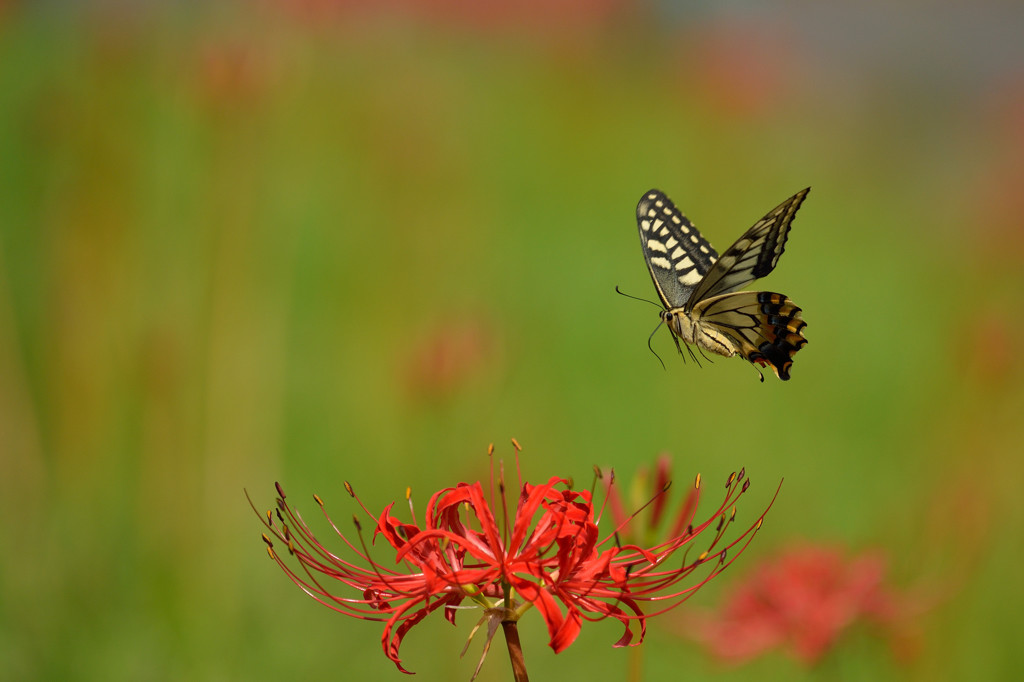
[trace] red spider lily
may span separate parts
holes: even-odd
[[[504,627],[515,666],[517,656],[512,650],[515,622],[532,607],[536,607],[548,628],[550,646],[557,653],[567,648],[580,633],[582,622],[615,617],[625,628],[615,646],[632,645],[636,626],[643,641],[647,618],[675,607],[733,562],[760,528],[766,510],[736,538],[726,544],[722,537],[737,515],[733,504],[750,486],[742,474],[729,476],[724,500],[707,520],[694,527],[690,511],[683,530],[654,546],[618,545],[615,532],[601,538],[590,491],[573,491],[568,480],[554,477],[542,485],[522,484],[511,525],[505,512],[499,525],[494,512],[506,509],[504,483],[499,479],[499,507],[479,482],[442,489],[430,498],[422,527],[415,521],[404,522],[392,514],[393,503],[374,519],[374,540],[381,536],[390,546],[400,570],[390,568],[370,557],[362,537],[353,542],[323,513],[347,549],[346,559],[331,552],[316,538],[299,513],[289,505],[279,484],[276,515],[267,511],[265,523],[271,535],[284,543],[300,565],[296,571],[276,552],[269,536],[263,535],[271,556],[293,581],[317,601],[337,611],[366,620],[385,621],[382,643],[385,654],[404,673],[398,653],[404,635],[415,625],[439,608],[453,625],[457,611],[467,600],[480,607],[489,632],[484,654],[499,623]],[[709,544],[696,558],[687,559],[690,542],[714,524]],[[694,510],[701,490],[699,475],[690,497]],[[692,581],[683,582],[702,566],[706,569]]]
[[[906,617],[911,611],[906,600],[899,598],[882,584],[886,565],[879,554],[864,554],[848,560],[839,549],[808,546],[789,550],[776,558],[765,562],[731,595],[721,615],[698,619],[693,625],[694,636],[703,642],[719,659],[738,664],[754,658],[768,650],[781,646],[800,662],[809,665],[816,663],[834,646],[844,632],[860,621],[883,627],[901,643],[907,642]]]

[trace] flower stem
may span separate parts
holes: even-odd
[[[526,668],[517,627],[517,621],[509,620],[504,620],[502,625],[516,682],[528,682],[529,678]]]

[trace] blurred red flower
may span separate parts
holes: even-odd
[[[773,559],[763,562],[729,597],[725,606],[717,615],[708,614],[691,622],[693,636],[704,644],[716,657],[734,664],[743,663],[779,646],[802,663],[812,665],[830,651],[845,632],[857,623],[872,623],[894,636],[893,643],[906,644],[908,602],[884,586],[885,563],[881,555],[869,552],[848,559],[838,548],[804,546],[791,549]]]
[[[321,21],[325,18],[349,18],[376,14],[380,16],[399,16],[423,19],[441,24],[483,29],[517,28],[563,36],[568,32],[586,30],[593,26],[608,25],[628,9],[629,5],[621,0],[565,0],[555,3],[538,0],[514,0],[503,2],[466,2],[462,0],[379,0],[373,4],[353,0],[272,0],[275,4],[294,16],[311,21]]]
[[[801,85],[800,73],[804,67],[799,38],[782,24],[753,23],[733,17],[722,17],[694,26],[683,26],[678,44],[679,82],[689,97],[694,97],[708,107],[714,115],[738,119],[758,119],[788,110]]]
[[[240,41],[211,42],[202,49],[197,60],[195,86],[198,99],[211,110],[221,112],[235,112],[244,108],[248,113],[254,107],[260,105],[272,83],[273,69],[271,54],[256,45]]]
[[[766,510],[736,538],[727,544],[722,539],[737,515],[733,505],[750,485],[742,475],[733,474],[727,482],[725,498],[709,518],[695,527],[690,512],[683,530],[650,547],[617,543],[616,532],[601,538],[591,492],[573,490],[569,480],[554,477],[542,485],[522,484],[511,520],[501,512],[507,508],[503,479],[486,494],[481,483],[461,483],[431,496],[423,523],[399,520],[390,504],[376,518],[363,506],[375,525],[374,539],[383,538],[393,552],[385,563],[370,557],[355,519],[358,541],[346,536],[325,516],[347,549],[345,556],[332,553],[318,540],[297,511],[289,505],[279,484],[276,514],[268,511],[264,522],[268,530],[299,562],[295,570],[274,550],[274,542],[264,534],[270,555],[293,581],[317,601],[341,613],[362,619],[386,622],[381,641],[386,656],[404,673],[398,653],[404,635],[415,625],[439,608],[453,625],[457,611],[476,604],[483,612],[480,624],[488,624],[488,645],[498,625],[514,622],[535,606],[547,626],[551,649],[563,652],[579,635],[583,620],[617,619],[625,628],[615,647],[633,644],[635,626],[642,642],[648,617],[673,609],[731,563],[743,551],[761,525]],[[690,543],[713,524],[710,541],[697,557],[688,557]],[[701,489],[699,475],[687,503],[695,511]],[[702,567],[704,571],[683,583]],[[403,563],[403,569],[388,568]]]
[[[500,363],[500,352],[491,328],[481,320],[466,319],[440,324],[432,330],[418,335],[406,360],[402,366],[402,378],[411,396],[424,402],[433,402],[453,396],[490,364]]]

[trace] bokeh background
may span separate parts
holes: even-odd
[[[709,3],[387,0],[377,4],[324,0],[160,4],[160,2],[0,2],[0,678],[14,680],[398,679],[379,647],[380,626],[339,617],[302,595],[268,559],[243,489],[268,508],[278,479],[309,516],[315,491],[342,521],[354,510],[341,485],[347,479],[376,510],[411,487],[420,507],[437,488],[487,476],[487,443],[510,460],[510,436],[523,443],[522,469],[532,481],[565,474],[588,486],[593,464],[614,468],[623,481],[667,451],[683,483],[699,472],[716,483],[741,466],[754,479],[739,518],[755,519],[784,477],[783,490],[749,553],[689,604],[707,611],[760,560],[798,541],[882,552],[890,585],[914,603],[915,644],[895,648],[872,628],[855,628],[813,669],[777,652],[738,668],[717,661],[679,631],[686,612],[653,623],[642,650],[613,649],[617,625],[589,624],[568,652],[552,655],[536,613],[522,621],[527,662],[536,679],[622,679],[639,664],[645,679],[1012,679],[1023,668],[1022,625],[1024,371],[1017,343],[1024,325],[1024,6],[1016,2]],[[740,359],[684,365],[663,329],[652,341],[667,369],[645,347],[657,310],[613,291],[654,298],[637,240],[633,207],[648,187],[665,189],[721,251],[776,203],[811,184],[780,266],[761,287],[786,293],[805,309],[809,345],[797,358],[791,382],[764,381]],[[454,629],[435,614],[407,636],[402,658],[424,680],[470,679],[482,642],[457,658],[476,616],[469,612]],[[497,645],[480,679],[511,680],[505,652]]]

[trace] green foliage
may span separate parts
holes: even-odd
[[[1024,664],[1012,634],[1023,602],[1012,572],[1024,556],[995,538],[996,518],[1017,538],[1024,522],[1013,482],[1020,480],[1022,373],[1020,236],[1000,176],[1015,153],[998,142],[1013,124],[946,89],[906,92],[883,79],[858,83],[838,63],[800,70],[815,54],[771,56],[757,84],[707,61],[700,20],[651,35],[638,21],[595,19],[559,36],[535,26],[454,23],[451,17],[331,14],[316,21],[265,3],[257,10],[229,5],[200,14],[83,10],[72,18],[0,4],[0,531],[6,552],[0,579],[0,660],[9,679],[383,679],[397,674],[378,650],[379,626],[343,619],[303,597],[267,559],[241,489],[268,506],[278,479],[313,512],[315,491],[345,519],[347,479],[376,510],[412,489],[419,511],[436,488],[487,475],[486,444],[519,438],[525,476],[589,478],[592,464],[615,467],[622,480],[666,449],[687,482],[697,472],[716,482],[744,465],[758,490],[747,504],[767,503],[781,477],[783,493],[738,572],[759,555],[799,537],[882,547],[891,554],[896,582],[933,588],[920,656],[901,668],[877,642],[834,651],[833,678],[1007,678]],[[808,183],[813,187],[769,287],[803,307],[809,342],[786,385],[725,358],[699,369],[677,357],[665,329],[652,341],[667,370],[645,348],[657,311],[613,292],[654,297],[635,236],[634,204],[652,185],[667,191],[720,250],[770,208]],[[556,658],[529,616],[522,627],[527,661],[538,679],[624,676],[635,653],[609,648],[619,633],[604,623]],[[650,680],[685,670],[686,677],[797,679],[804,672],[780,655],[730,673],[664,629],[640,651]],[[434,616],[409,636],[403,658],[424,679],[468,679],[481,646],[455,657],[477,614],[468,611],[454,630]],[[504,652],[495,646],[481,679],[508,679]],[[936,100],[958,111],[923,126]],[[975,169],[967,179],[946,169],[962,163]]]

